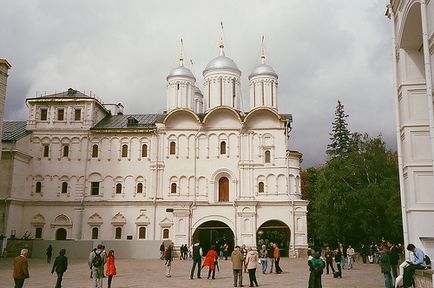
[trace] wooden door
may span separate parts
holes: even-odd
[[[219,202],[228,202],[229,200],[229,182],[228,178],[224,177],[223,177],[219,179]]]

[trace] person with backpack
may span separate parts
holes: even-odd
[[[102,288],[103,284],[103,273],[104,265],[106,261],[106,256],[104,252],[103,254],[103,245],[99,244],[97,247],[97,249],[92,251],[89,255],[88,264],[92,272],[93,283],[92,288]]]
[[[416,248],[414,244],[408,244],[407,246],[407,250],[413,253],[413,259],[411,262],[407,260],[408,266],[404,268],[403,275],[403,281],[404,287],[412,287],[413,283],[413,279],[414,271],[417,269],[425,269],[426,267],[425,259],[425,255],[423,251],[419,248]]]
[[[308,287],[311,288],[322,288],[321,278],[325,266],[325,262],[320,256],[321,251],[317,248],[313,254],[312,254],[310,259],[308,260],[308,264],[310,271]]]
[[[165,247],[164,242],[162,242],[159,249],[160,251],[160,259],[163,260],[164,260],[164,255]]]
[[[65,257],[66,251],[65,249],[61,249],[59,252],[59,256],[57,256],[55,260],[52,268],[51,273],[52,275],[56,270],[57,278],[56,284],[55,288],[61,288],[61,285],[64,272],[67,270],[68,262],[66,255]]]
[[[192,253],[193,263],[190,276],[190,279],[193,279],[195,267],[197,266],[198,267],[197,272],[197,278],[200,279],[201,279],[200,275],[201,269],[201,261],[202,255],[203,255],[199,240],[193,246],[192,251],[193,249]]]

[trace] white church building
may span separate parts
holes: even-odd
[[[278,113],[278,76],[271,66],[265,64],[265,54],[261,54],[261,63],[255,67],[248,78],[249,84],[250,107],[248,111],[241,111],[241,72],[233,60],[226,56],[221,42],[219,55],[210,61],[203,72],[204,81],[203,94],[196,84],[196,78],[180,58],[180,65],[172,70],[167,77],[167,111],[159,114],[123,114],[123,104],[105,104],[93,97],[70,88],[64,92],[27,99],[28,121],[4,121],[3,126],[0,188],[2,220],[0,232],[8,238],[29,235],[32,239],[59,240],[173,240],[176,246],[192,243],[193,239],[200,239],[205,247],[211,243],[219,243],[256,245],[260,239],[275,241],[289,254],[307,248],[307,229],[306,225],[307,201],[301,199],[300,178],[301,153],[288,149],[288,134],[292,116]],[[7,68],[1,79],[5,83]]]

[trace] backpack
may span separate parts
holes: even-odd
[[[101,267],[103,263],[102,256],[101,258],[102,251],[99,253],[98,254],[95,250],[95,256],[92,261],[92,266],[95,267]]]
[[[200,248],[202,248],[198,245],[194,245],[193,248],[193,259],[195,260],[199,260],[201,256],[200,253]]]
[[[428,269],[431,269],[431,261],[429,256],[427,255],[424,256],[424,261]]]
[[[311,266],[313,271],[318,273],[322,274],[324,269],[324,261],[320,258],[315,258],[315,257],[310,260],[311,262]]]

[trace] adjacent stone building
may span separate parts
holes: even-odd
[[[396,126],[398,150],[404,237],[405,244],[412,243],[421,248],[431,256],[434,252],[434,231],[432,223],[434,216],[434,177],[433,172],[434,156],[434,129],[433,88],[434,52],[434,1],[414,0],[390,0],[386,14],[391,20],[393,37],[393,48],[395,81],[395,105],[397,128]]]

